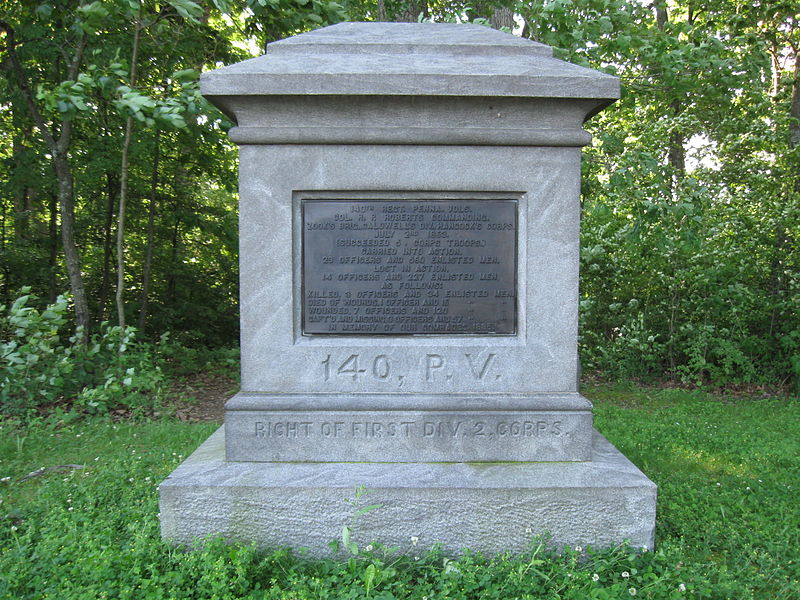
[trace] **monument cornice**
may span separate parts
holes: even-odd
[[[332,126],[328,127],[234,127],[229,132],[230,139],[240,145],[284,144],[405,145],[456,145],[501,146],[533,146],[576,147],[590,144],[593,136],[582,129],[510,129],[479,127],[470,127],[457,129],[433,127],[366,127],[358,129]]]
[[[241,392],[226,402],[225,411],[274,410],[278,411],[295,410],[330,411],[338,410],[357,411],[372,410],[377,403],[385,410],[409,410],[430,411],[453,410],[491,410],[495,412],[531,410],[584,411],[592,409],[591,401],[577,393],[507,394],[338,394],[298,394]]]

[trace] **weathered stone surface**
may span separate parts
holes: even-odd
[[[235,96],[214,97],[215,103],[237,117],[239,125],[230,130],[231,139],[238,144],[390,144],[529,146],[582,146],[591,142],[591,136],[581,128],[585,118],[598,104],[597,100],[569,100],[541,98],[402,96]]]
[[[347,502],[358,485],[369,491],[360,501],[361,505],[383,505],[355,520],[354,539],[363,545],[375,541],[399,548],[406,553],[420,553],[438,543],[447,553],[457,553],[466,548],[487,553],[524,551],[532,535],[550,533],[553,545],[608,547],[627,539],[635,547],[653,548],[656,486],[601,436],[595,432],[591,461],[575,463],[453,463],[449,464],[267,463],[228,462],[224,461],[224,433],[221,428],[160,485],[162,537],[185,544],[205,535],[221,535],[230,540],[255,541],[260,547],[305,547],[312,556],[329,556],[328,542],[339,537],[342,525],[350,525],[354,510]]]

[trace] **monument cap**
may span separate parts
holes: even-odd
[[[581,128],[584,121],[619,98],[619,79],[613,76],[555,59],[549,46],[477,25],[430,23],[340,23],[269,44],[266,55],[202,74],[200,91],[238,125],[228,133],[237,144],[375,144],[581,146],[591,142],[591,136]]]
[[[201,78],[201,92],[208,97],[239,95],[387,95],[414,96],[469,96],[598,99],[607,100],[606,105],[619,97],[619,80],[614,76],[555,59],[549,46],[479,25],[418,23],[345,22],[268,44],[265,55],[206,73]]]

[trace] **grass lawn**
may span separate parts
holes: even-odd
[[[296,599],[337,598],[410,598],[432,600],[451,598],[663,598],[800,599],[800,500],[800,402],[783,399],[724,398],[680,390],[598,385],[583,390],[595,403],[596,427],[659,486],[656,552],[638,553],[626,547],[603,551],[548,553],[534,539],[527,556],[486,558],[471,554],[452,561],[435,552],[418,558],[385,556],[379,549],[345,561],[305,560],[282,550],[260,554],[251,548],[210,542],[201,550],[189,553],[161,543],[159,536],[157,484],[217,426],[165,421],[123,422],[94,421],[55,426],[42,424],[21,428],[0,421],[0,598],[275,598]],[[36,469],[71,464],[83,467],[47,471],[24,480]]]

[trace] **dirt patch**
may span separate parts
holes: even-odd
[[[208,421],[222,423],[224,414],[224,403],[238,391],[238,383],[234,379],[223,374],[211,372],[195,374],[173,385],[171,397],[175,400],[176,416],[183,421]]]

